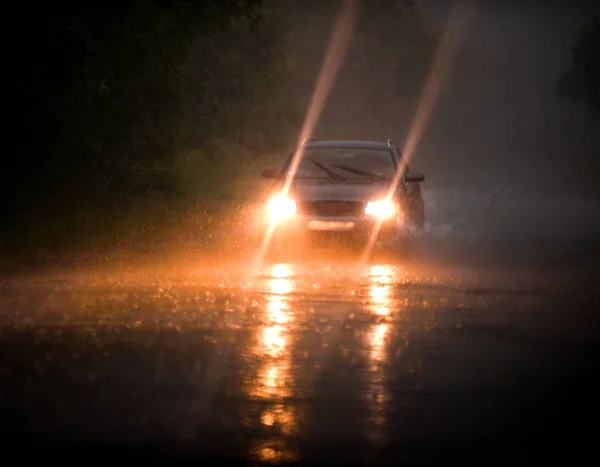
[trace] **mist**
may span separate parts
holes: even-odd
[[[444,82],[431,117],[410,163],[412,169],[426,173],[424,187],[430,232],[467,238],[513,237],[598,238],[600,231],[599,186],[600,126],[579,107],[558,98],[555,82],[570,65],[571,49],[579,29],[595,10],[591,2],[504,2],[472,1],[467,27],[461,31],[461,47]],[[402,146],[410,129],[435,50],[445,29],[453,1],[419,0],[410,12],[410,24],[420,23],[431,37],[427,40],[399,29],[400,7],[384,2],[364,3],[353,41],[319,120],[315,134],[317,138],[383,139],[389,136]],[[335,13],[317,18],[310,10],[312,6],[300,2],[295,8],[298,19],[290,37],[290,49],[299,72],[287,89],[298,93],[315,84]],[[490,213],[491,197],[501,187],[502,191]],[[412,56],[408,51],[411,46],[420,50]]]
[[[571,46],[579,29],[592,12],[589,3],[497,2],[474,2],[475,13],[470,20],[460,56],[456,63],[450,80],[422,143],[419,161],[430,175],[428,188],[435,193],[436,189],[463,191],[466,198],[486,198],[502,185],[506,188],[486,222],[487,235],[527,235],[569,238],[598,238],[600,217],[598,181],[600,146],[600,126],[584,113],[583,109],[559,100],[555,91],[555,80],[569,67]],[[443,23],[444,13],[439,13],[440,2],[422,1],[423,11],[429,11],[430,24]],[[430,192],[430,196],[448,204],[461,196],[436,196]]]

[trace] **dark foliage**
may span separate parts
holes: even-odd
[[[177,165],[180,155],[192,150],[201,150],[203,155],[216,153],[215,141],[226,139],[238,143],[248,142],[241,129],[259,133],[265,128],[272,132],[269,112],[262,112],[260,121],[249,117],[250,108],[269,103],[270,93],[282,79],[283,73],[280,28],[266,20],[258,1],[129,1],[110,4],[95,2],[44,5],[36,9],[34,15],[22,8],[13,12],[14,43],[11,49],[15,80],[11,93],[17,104],[12,119],[11,145],[18,152],[7,157],[0,182],[2,198],[3,238],[18,237],[24,232],[44,226],[44,218],[54,222],[91,209],[114,214],[131,204],[132,197],[146,197],[158,193],[169,195],[181,194],[177,179]]]
[[[572,48],[572,61],[570,69],[560,78],[557,84],[557,90],[560,97],[568,98],[577,103],[583,104],[591,117],[597,119],[600,114],[600,16],[596,15],[592,20],[583,27],[579,34],[577,42]]]

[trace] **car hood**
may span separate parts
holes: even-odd
[[[366,183],[362,182],[353,183],[349,182],[326,182],[302,181],[293,183],[290,191],[297,200],[311,201],[324,200],[363,201],[368,201],[381,198],[385,196],[389,187],[389,182],[370,182]]]

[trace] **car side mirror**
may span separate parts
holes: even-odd
[[[405,176],[404,178],[406,183],[416,183],[423,182],[425,179],[424,174],[417,172],[409,171]]]
[[[274,179],[278,177],[278,172],[276,169],[272,168],[266,168],[261,171],[261,177],[265,178]]]

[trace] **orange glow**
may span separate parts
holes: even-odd
[[[369,382],[369,386],[365,396],[369,409],[366,431],[369,439],[374,445],[385,441],[386,435],[385,427],[387,415],[387,409],[388,391],[386,383],[385,372],[387,357],[386,345],[391,326],[388,322],[372,325],[367,337],[367,343],[370,350],[369,354],[371,363]],[[371,287],[369,293],[374,306],[372,308],[375,313],[381,316],[387,316],[390,312],[392,297],[391,289],[393,280],[393,268],[388,265],[375,265],[370,268]]]
[[[385,379],[385,363],[387,359],[386,346],[386,340],[389,332],[390,324],[386,323],[373,325],[368,336],[368,344],[370,348],[370,359],[372,363],[369,387],[365,395],[369,410],[366,431],[368,439],[374,444],[378,444],[385,441],[386,433],[385,425],[386,419],[388,392]]]
[[[369,335],[369,341],[371,348],[371,357],[374,362],[381,362],[386,359],[385,352],[385,342],[386,336],[389,330],[390,325],[386,323],[375,325]]]
[[[286,339],[283,334],[281,326],[277,325],[273,325],[265,328],[262,340],[265,349],[263,353],[268,356],[272,358],[276,358],[284,353],[286,344]]]
[[[397,211],[397,206],[393,203],[391,199],[387,198],[381,200],[368,203],[365,210],[365,214],[370,215],[376,217],[380,219],[388,219],[392,217]]]
[[[269,219],[275,222],[286,219],[290,217],[296,213],[297,209],[295,201],[289,198],[283,194],[279,194],[274,196],[267,202],[266,209]]]
[[[289,293],[292,289],[292,281],[287,278],[291,275],[292,271],[290,265],[286,264],[277,264],[272,267],[271,272],[274,278],[269,281],[269,285],[272,293],[280,295],[284,295]],[[273,300],[277,301],[279,299],[273,298],[268,303],[273,303]]]
[[[261,401],[260,424],[271,429],[267,439],[259,441],[255,448],[251,449],[251,456],[262,463],[277,463],[296,460],[299,454],[289,447],[287,442],[280,435],[290,436],[299,432],[299,419],[302,415],[298,408],[287,404],[285,400],[293,395],[292,367],[289,331],[293,321],[289,299],[286,295],[294,290],[295,284],[291,277],[293,272],[291,266],[286,264],[277,264],[270,267],[271,278],[267,281],[268,287],[266,298],[264,320],[267,324],[259,332],[256,346],[252,351],[261,360],[248,395]]]
[[[285,300],[282,297],[274,296],[267,302],[267,309],[269,321],[280,325],[285,324],[290,320],[289,313],[289,306]]]
[[[251,458],[252,458],[261,463],[268,464],[275,464],[288,463],[296,461],[300,458],[298,452],[289,448],[284,439],[273,440],[259,443],[255,448],[251,450]]]
[[[273,279],[270,281],[270,285],[272,289],[273,293],[277,294],[284,295],[290,292],[291,290],[290,281],[285,279]]]
[[[282,264],[277,264],[272,266],[271,272],[274,277],[282,279],[285,278],[290,277],[292,274],[292,268],[289,264],[285,264],[281,263]]]
[[[264,411],[261,416],[261,424],[268,426],[272,426],[277,422],[282,428],[282,432],[285,434],[294,434],[296,426],[295,413],[287,408],[284,404],[278,404],[273,407]]]
[[[378,283],[389,284],[393,281],[394,269],[391,265],[384,264],[386,265],[372,265],[369,270],[371,277]]]
[[[267,426],[278,426],[283,433],[289,434],[296,430],[296,420],[297,414],[289,409],[282,401],[292,395],[291,373],[291,356],[290,349],[289,328],[293,320],[287,295],[294,289],[294,283],[290,278],[293,269],[287,264],[275,264],[270,269],[272,278],[267,282],[269,286],[266,297],[264,320],[267,324],[261,327],[257,335],[257,341],[252,351],[261,361],[249,390],[249,396],[263,401],[276,402],[276,405],[266,406],[260,415],[260,423]],[[271,452],[269,447],[260,456],[268,458]]]
[[[372,308],[375,313],[382,316],[388,315],[390,312],[390,304],[392,300],[392,291],[390,285],[393,279],[393,268],[388,265],[375,265],[370,268],[372,283],[369,292],[373,306]]]

